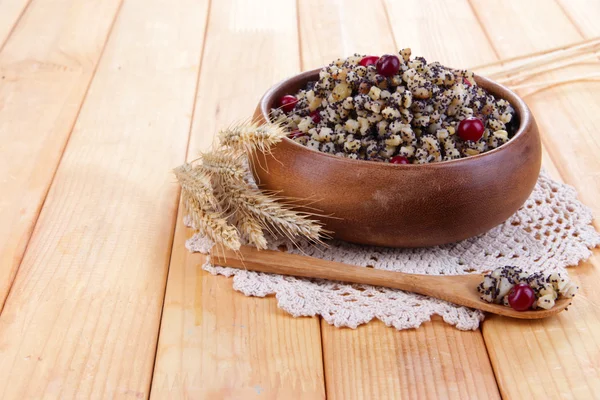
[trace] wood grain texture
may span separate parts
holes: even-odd
[[[600,391],[600,342],[597,337],[600,327],[600,295],[595,288],[600,284],[599,259],[600,252],[595,251],[591,260],[570,271],[571,276],[580,286],[580,292],[569,311],[549,320],[531,322],[517,321],[494,317],[484,322],[483,333],[502,393],[507,398],[541,397],[548,398],[595,398]],[[596,155],[600,149],[596,127],[600,124],[600,84],[583,83],[554,88],[526,98],[540,126],[542,138],[557,170],[564,180],[577,188],[580,198],[593,209],[596,218],[600,215],[597,199],[600,194],[598,172],[600,164]],[[512,1],[498,2],[474,1],[473,5],[492,43],[502,58],[544,49],[581,40],[583,36],[557,3],[544,1]],[[561,71],[536,78],[542,80],[553,79],[571,71]],[[595,67],[584,65],[574,68],[575,73],[590,73]],[[588,11],[580,10],[579,15]],[[596,219],[595,227],[600,227]]]
[[[598,19],[600,16],[600,2],[593,0],[556,0],[559,5],[576,30],[584,37],[587,38],[597,37],[600,33],[600,28],[598,25]]]
[[[323,329],[323,346],[328,398],[337,399],[391,399],[395,398],[412,399],[461,399],[472,398],[487,399],[498,398],[497,390],[482,337],[479,331],[464,332],[450,327],[438,317],[415,330],[398,331],[385,325],[379,321],[373,321],[354,330],[346,328],[333,328]]]
[[[303,0],[298,2],[298,8],[300,24],[299,28],[302,56],[301,62],[303,71],[319,68],[325,64],[337,59],[350,56],[356,53],[374,55],[387,52],[394,52],[396,46],[390,33],[390,29],[385,9],[379,0],[372,1],[367,8],[365,1],[353,0],[338,1],[334,0]]]
[[[377,321],[373,321],[355,330],[337,328],[322,322],[323,349],[328,399],[379,398],[383,399],[428,397],[453,398],[499,398],[498,390],[480,332],[461,332],[435,317],[432,322],[423,324],[418,330],[397,331]],[[300,1],[300,32],[312,31],[311,36],[303,35],[301,40],[303,65],[315,67],[354,53],[377,54],[391,53],[402,47],[413,47],[413,53],[442,59],[458,65],[465,65],[493,60],[493,51],[476,53],[472,61],[455,57],[454,53],[467,54],[438,45],[446,42],[445,35],[457,35],[454,29],[465,30],[463,26],[477,24],[466,3],[458,2],[447,3],[413,1],[400,3],[391,1],[385,4],[394,32],[390,30],[384,5],[373,1],[368,8],[359,2],[315,1]],[[454,7],[455,15],[462,15],[463,24],[446,24],[450,7]],[[431,340],[437,335],[443,339],[450,338],[451,346]],[[348,15],[352,15],[361,23],[347,24]],[[434,19],[424,18],[431,13]]]
[[[183,244],[192,232],[181,223],[185,211],[181,207],[177,225],[164,308],[152,389],[152,398],[243,399],[316,399],[324,397],[324,381],[320,335],[318,318],[294,318],[278,309],[276,298],[249,298],[233,290],[231,279],[212,275],[202,270],[203,257],[189,253]],[[217,129],[250,117],[260,97],[269,86],[299,70],[298,43],[295,2],[291,0],[266,0],[262,1],[229,0],[212,2],[188,157],[194,159],[200,149],[206,149],[212,142]]]
[[[31,0],[6,0],[0,2],[0,51],[18,22],[21,16],[27,7]]]
[[[473,13],[467,0],[452,0],[441,2],[430,0],[423,1],[417,0],[409,0],[400,2],[391,0],[384,0],[395,40],[398,48],[411,47],[413,56],[424,56],[428,62],[435,61],[456,68],[467,68],[495,60],[495,54],[486,39],[476,17]]]
[[[320,332],[318,318],[301,318],[295,319],[278,308],[275,298],[245,297],[233,289],[230,278],[216,277],[200,270],[206,256],[190,253],[183,245],[193,232],[180,224],[176,232],[173,251],[159,339],[158,351],[151,393],[153,399],[191,398],[196,399],[314,399],[323,398],[324,389]]]
[[[143,398],[148,396],[176,213],[178,188],[169,170],[185,158],[196,81],[202,44],[207,3],[192,0],[173,3],[160,0],[134,0],[124,3],[58,169],[0,320],[0,397],[5,399],[115,397]],[[91,22],[76,18],[73,29],[81,24],[88,31],[96,28]],[[91,17],[99,18],[97,7]],[[33,46],[43,46],[33,40]]]
[[[103,2],[82,2],[74,0],[38,0],[28,8],[0,55],[0,194],[0,295],[0,306],[1,310],[19,265],[79,110],[121,1],[111,0]],[[16,1],[8,1],[15,6]]]

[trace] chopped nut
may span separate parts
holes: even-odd
[[[335,101],[339,101],[343,100],[352,94],[352,92],[348,84],[344,82],[345,83],[340,83],[335,86],[332,93],[332,97],[333,97]]]
[[[383,116],[385,118],[389,120],[399,118],[401,114],[400,113],[398,110],[390,107],[385,107],[381,112],[381,113]]]
[[[350,119],[346,121],[345,126],[346,130],[351,133],[356,133],[359,127],[359,122],[353,119]]]
[[[379,100],[382,90],[376,86],[372,86],[368,94],[372,100]]]
[[[397,146],[401,144],[401,137],[398,135],[392,135],[389,139],[385,140],[385,144],[389,146]]]

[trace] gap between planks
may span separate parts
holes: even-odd
[[[14,31],[15,28],[33,0],[21,0],[19,1],[9,1],[0,3],[0,53],[1,53],[6,43]]]

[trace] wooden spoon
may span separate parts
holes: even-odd
[[[572,299],[563,299],[557,300],[555,306],[548,310],[539,310],[518,312],[507,306],[489,303],[480,299],[476,288],[483,279],[483,275],[479,274],[455,275],[432,275],[410,274],[356,266],[277,251],[261,250],[248,246],[244,246],[237,252],[214,246],[211,253],[212,262],[217,265],[262,272],[296,276],[300,277],[325,279],[353,283],[388,287],[438,298],[456,304],[500,315],[522,319],[537,319],[549,317],[566,309]]]

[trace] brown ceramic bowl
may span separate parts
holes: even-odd
[[[255,177],[261,188],[279,191],[284,195],[297,198],[308,198],[319,201],[313,206],[336,218],[321,218],[335,238],[357,243],[393,247],[420,247],[438,245],[459,241],[485,232],[503,222],[520,208],[533,190],[541,166],[541,145],[537,126],[529,109],[521,98],[505,87],[485,78],[476,76],[477,83],[491,93],[510,102],[519,116],[520,126],[513,138],[501,147],[482,154],[456,160],[420,165],[400,165],[348,159],[312,150],[286,138],[274,148],[271,155],[260,155],[260,160],[254,160]],[[299,74],[272,87],[260,101],[254,117],[264,120],[282,95],[295,93],[310,81],[318,80],[318,69]]]

